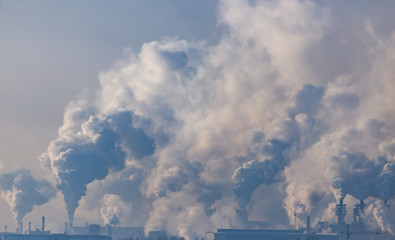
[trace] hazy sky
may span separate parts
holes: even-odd
[[[217,1],[213,0],[195,1],[174,0],[170,1],[159,0],[147,1],[87,1],[83,0],[59,1],[44,0],[30,1],[7,0],[0,2],[0,111],[2,112],[0,120],[0,161],[4,172],[26,166],[38,176],[44,173],[36,158],[47,148],[49,141],[57,135],[57,131],[63,120],[63,112],[68,102],[86,90],[95,95],[98,85],[98,73],[112,67],[117,60],[122,58],[124,49],[131,48],[137,53],[143,43],[160,39],[167,36],[176,36],[188,40],[205,40],[210,41],[215,40]],[[9,214],[9,207],[1,200],[0,205],[1,213],[0,226],[2,230],[6,223],[11,226],[13,221]]]
[[[216,24],[216,1],[100,1],[58,1],[40,1],[2,1],[0,12],[0,27],[2,34],[0,47],[2,54],[0,68],[1,75],[0,102],[3,115],[0,121],[2,129],[0,154],[5,168],[14,168],[29,162],[34,164],[36,155],[45,149],[47,142],[54,136],[61,123],[64,108],[68,102],[85,89],[95,89],[98,85],[97,77],[100,71],[110,68],[118,59],[122,58],[124,49],[129,47],[137,51],[144,42],[154,41],[167,36],[178,36],[183,39],[192,40],[210,39],[215,34]]]
[[[395,26],[395,1],[247,0],[189,1],[2,1],[0,6],[0,112],[0,190],[1,230],[6,223],[11,231],[20,220],[39,225],[41,216],[47,216],[48,229],[61,232],[66,221],[82,226],[85,222],[126,226],[144,226],[146,231],[163,230],[191,239],[199,238],[206,232],[221,228],[238,228],[247,226],[247,220],[262,221],[270,228],[292,228],[305,226],[305,218],[310,215],[313,226],[319,221],[335,222],[335,205],[342,199],[347,205],[346,222],[352,222],[352,207],[363,199],[366,205],[363,218],[368,227],[395,233],[395,211],[390,211],[385,204],[394,202],[395,164]]]

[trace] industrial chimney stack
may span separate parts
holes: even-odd
[[[340,200],[339,204],[336,205],[336,209],[337,223],[337,231],[339,232],[343,230],[345,226],[346,207],[346,206],[347,205],[343,204],[343,199],[340,199]]]
[[[42,232],[45,232],[45,216],[43,216],[42,219]]]

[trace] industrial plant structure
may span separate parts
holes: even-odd
[[[336,206],[336,222],[332,223],[324,222],[318,222],[312,227],[309,215],[306,219],[305,226],[295,230],[264,229],[259,222],[248,222],[248,215],[246,210],[238,210],[237,212],[240,219],[246,223],[247,228],[231,229],[219,229],[215,232],[208,232],[205,237],[198,239],[215,240],[348,240],[352,239],[365,240],[395,240],[395,236],[377,229],[373,230],[368,230],[363,221],[361,214],[364,214],[365,203],[361,201],[353,207],[353,222],[349,224],[346,223],[345,218],[347,214],[346,207],[342,198]],[[0,240],[141,240],[145,239],[150,240],[168,240],[170,239],[179,240],[184,238],[178,237],[170,237],[166,231],[152,231],[146,236],[143,227],[115,227],[109,225],[103,226],[85,223],[85,226],[71,226],[66,223],[64,234],[52,234],[45,229],[45,217],[42,217],[42,225],[41,229],[32,230],[30,221],[27,230],[23,233],[23,224],[21,223],[16,233],[8,233],[5,227],[5,232],[0,233]]]
[[[394,236],[388,232],[384,232],[378,229],[372,230],[368,230],[362,219],[361,215],[364,211],[365,204],[362,200],[354,206],[353,213],[353,223],[348,224],[344,221],[347,214],[346,207],[342,198],[336,206],[336,222],[332,224],[325,222],[318,222],[313,229],[311,226],[309,215],[306,219],[306,223],[305,227],[294,230],[280,230],[256,228],[252,228],[247,219],[248,217],[246,211],[241,210],[237,211],[240,219],[244,219],[247,223],[248,228],[240,229],[217,229],[217,232],[208,232],[205,238],[208,240],[348,240],[352,239],[359,240],[395,240]]]
[[[184,239],[176,236],[169,236],[166,231],[152,231],[148,233],[148,236],[145,236],[144,227],[116,227],[108,225],[104,226],[101,226],[97,224],[89,224],[87,223],[83,226],[73,226],[70,224],[65,223],[65,231],[61,234],[52,234],[45,229],[45,217],[42,217],[42,225],[41,229],[32,230],[30,221],[28,224],[28,229],[23,232],[23,222],[19,223],[15,233],[7,231],[7,226],[4,227],[5,232],[0,232],[0,240],[163,240],[167,239],[178,240]]]

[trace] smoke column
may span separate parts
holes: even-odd
[[[151,152],[154,146],[152,141],[141,130],[131,127],[131,115],[128,113],[120,112],[116,114],[98,116],[90,115],[90,109],[84,109],[84,102],[74,102],[70,104],[65,115],[64,125],[59,131],[60,135],[58,139],[51,142],[47,153],[43,153],[40,157],[40,161],[51,169],[57,181],[57,188],[63,193],[70,224],[72,224],[74,215],[81,198],[86,195],[87,185],[95,180],[102,180],[111,172],[116,172],[125,168],[125,153],[121,145],[121,139],[123,134],[129,134],[128,139],[124,141],[124,145],[130,145],[128,149],[137,157],[145,156]],[[146,143],[143,147],[140,147],[140,142]],[[82,125],[76,126],[76,122]]]
[[[42,164],[50,168],[57,181],[57,187],[63,194],[71,222],[82,197],[86,196],[85,208],[95,206],[101,210],[105,223],[119,215],[115,201],[108,199],[122,199],[140,219],[127,219],[144,224],[146,231],[163,230],[191,239],[203,236],[205,232],[221,227],[238,227],[244,219],[240,219],[239,209],[262,218],[271,227],[289,227],[294,221],[294,208],[299,212],[298,217],[311,216],[312,221],[334,221],[333,207],[340,198],[350,202],[354,199],[366,200],[371,225],[395,232],[382,215],[382,206],[371,199],[383,202],[393,198],[395,142],[394,66],[395,46],[394,30],[387,23],[394,22],[393,14],[378,14],[373,9],[395,9],[394,3],[388,2],[361,7],[360,2],[268,1],[219,1],[218,23],[224,30],[215,45],[204,42],[189,42],[175,38],[168,38],[144,44],[139,53],[129,53],[111,69],[99,74],[100,88],[94,103],[81,99],[71,102],[66,110],[63,125],[59,130],[59,137],[50,143],[48,151],[39,157]],[[262,203],[261,198],[269,203],[282,202],[274,205]]]
[[[14,217],[15,223],[18,228],[24,216],[32,211],[35,205],[42,205],[48,202],[51,198],[55,197],[56,193],[56,189],[51,185],[51,183],[44,179],[40,180],[34,178],[31,174],[29,170],[21,169],[16,171],[8,173],[5,173],[0,176],[0,185],[2,192],[2,196],[7,202],[10,206],[10,209]]]

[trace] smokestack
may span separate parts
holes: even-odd
[[[362,217],[361,219],[360,213],[364,213],[365,204],[364,204],[363,200],[360,200],[360,203],[355,205],[354,210],[354,223],[361,223],[362,221]]]
[[[65,222],[65,232],[63,233],[67,234],[68,230],[68,224],[69,223]]]
[[[364,212],[365,204],[363,200],[360,200],[360,210],[363,214]]]
[[[23,234],[23,223],[24,222],[20,221],[20,234]]]
[[[336,209],[337,223],[338,231],[342,231],[345,225],[344,219],[346,215],[346,206],[347,205],[343,204],[343,199],[340,199],[339,204],[336,205]]]
[[[29,235],[31,231],[31,222],[29,222],[28,225],[29,226],[28,229]]]
[[[310,233],[310,216],[307,216],[307,221],[306,225],[307,233]]]
[[[42,232],[46,231],[45,230],[45,216],[43,216],[42,219]]]
[[[354,223],[357,223],[359,220],[359,215],[360,217],[359,210],[359,205],[355,205],[354,209],[353,210],[353,219]]]
[[[7,225],[5,225],[5,233],[7,233]]]

